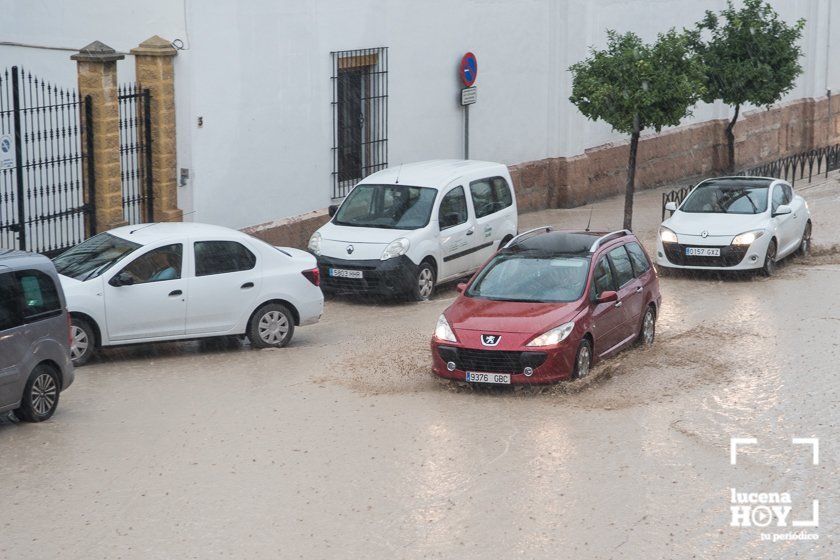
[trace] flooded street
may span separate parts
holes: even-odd
[[[290,348],[255,351],[237,342],[189,342],[112,349],[78,372],[52,420],[39,425],[0,421],[0,558],[532,558],[836,558],[840,487],[840,393],[838,379],[840,356],[840,183],[835,172],[829,180],[800,187],[814,215],[814,255],[783,262],[774,278],[681,275],[661,279],[663,305],[653,348],[629,350],[597,366],[590,379],[537,390],[475,390],[442,385],[430,376],[429,341],[438,315],[456,296],[452,286],[440,290],[432,302],[411,304],[329,299],[321,323],[299,329]],[[792,519],[810,519],[812,500],[819,500],[819,539],[801,543],[762,541],[761,532],[788,532],[791,528],[730,527],[730,488],[746,492],[788,492],[792,499]],[[584,228],[591,212],[593,229],[617,227],[623,198],[613,198],[585,207],[523,215],[520,230],[545,223]],[[636,231],[652,255],[659,221],[661,190],[637,194]],[[739,450],[737,465],[730,465],[730,437],[755,437],[758,443]],[[813,466],[809,447],[792,445],[791,438],[820,438],[820,461]]]

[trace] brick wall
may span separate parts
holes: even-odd
[[[582,205],[592,201],[622,193],[625,187],[629,142],[589,148],[583,154],[570,157],[550,158],[510,166],[520,213],[547,208],[564,208]],[[827,98],[797,100],[769,110],[754,110],[745,113],[735,126],[736,148],[736,167],[747,167],[817,147],[840,142],[840,95],[831,98],[831,123],[828,122],[829,108]],[[638,154],[636,188],[640,190],[678,181],[688,177],[722,173],[726,164],[725,120],[715,120],[677,128],[641,139]],[[273,244],[305,248],[311,234],[328,220],[326,209],[249,228],[243,230]]]

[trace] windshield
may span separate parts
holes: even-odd
[[[768,187],[765,185],[753,185],[741,183],[708,183],[699,185],[691,194],[680,208],[680,211],[692,213],[761,214],[767,209]]]
[[[101,233],[77,245],[52,260],[59,274],[83,281],[96,277],[100,275],[125,256],[139,248],[142,245],[105,233]]]
[[[336,214],[333,223],[338,225],[395,229],[419,229],[428,224],[433,204],[437,193],[436,189],[396,185],[377,185],[361,184],[353,189]]]
[[[467,292],[468,296],[504,301],[537,302],[568,302],[577,300],[582,296],[587,279],[589,259],[584,257],[546,256],[531,256],[519,254],[499,254],[482,270]]]

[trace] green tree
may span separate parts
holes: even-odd
[[[803,71],[798,61],[802,52],[797,43],[801,36],[805,21],[801,19],[791,26],[781,20],[770,4],[759,0],[745,0],[743,7],[738,11],[729,0],[726,7],[719,15],[707,10],[705,16],[689,34],[692,47],[705,66],[705,91],[702,100],[710,103],[720,99],[726,104],[734,107],[734,115],[726,128],[728,148],[728,167],[731,172],[735,169],[734,129],[742,105],[748,103],[758,106],[768,106],[776,102],[794,86],[795,79]]]
[[[703,92],[703,67],[689,48],[688,37],[673,30],[659,35],[654,44],[646,44],[634,33],[619,34],[612,30],[608,31],[608,44],[605,50],[590,49],[590,57],[569,67],[573,77],[571,101],[588,119],[605,121],[615,130],[630,135],[630,149],[627,170],[624,217],[624,228],[631,229],[637,153],[640,133],[647,128],[652,128],[659,132],[665,126],[677,125],[685,117],[691,114],[690,110]]]

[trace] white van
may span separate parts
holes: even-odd
[[[331,220],[314,233],[309,242],[309,250],[317,257],[323,290],[328,293],[342,291],[393,296],[408,295],[418,300],[429,300],[437,283],[451,281],[471,274],[503,244],[517,234],[518,220],[516,201],[508,168],[500,163],[458,160],[437,160],[395,166],[370,175],[355,186],[340,206],[330,206]]]

